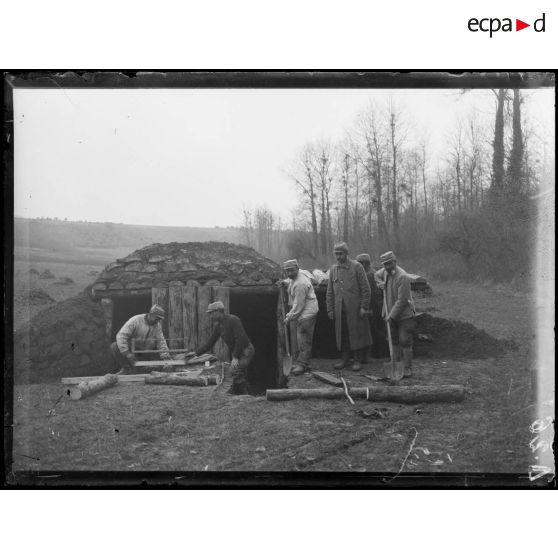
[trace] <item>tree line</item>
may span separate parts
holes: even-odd
[[[494,107],[492,116],[472,111],[468,118],[455,120],[447,137],[444,153],[435,155],[429,143],[428,130],[416,135],[403,107],[391,101],[382,106],[372,104],[360,113],[342,141],[317,140],[307,143],[287,166],[286,172],[300,199],[290,223],[282,223],[268,207],[245,210],[242,228],[244,241],[274,259],[296,257],[305,260],[308,266],[324,267],[330,262],[333,242],[347,240],[353,252],[366,251],[375,256],[388,248],[415,264],[430,262],[432,272],[441,271],[441,255],[446,258],[446,272],[464,277],[488,277],[499,280],[510,280],[526,271],[535,230],[535,195],[552,166],[553,150],[546,149],[551,139],[542,137],[522,116],[525,94],[519,89],[493,90]]]

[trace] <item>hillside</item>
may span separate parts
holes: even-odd
[[[57,220],[14,218],[14,247],[53,250],[67,253],[86,248],[92,249],[137,248],[154,243],[205,241],[217,241],[240,242],[240,230],[231,228],[221,228],[173,227],[130,225],[110,223],[77,222]]]

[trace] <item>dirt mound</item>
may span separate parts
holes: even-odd
[[[416,328],[414,346],[414,352],[416,356],[428,356],[437,357],[482,359],[501,355],[508,350],[514,350],[518,348],[513,341],[496,339],[484,331],[476,328],[473,324],[439,318],[426,313],[416,315]]]
[[[41,311],[14,333],[14,369],[16,383],[39,382],[64,376],[81,376],[100,374],[110,371],[112,365],[108,349],[103,312],[100,304],[93,302],[87,294],[81,293],[76,296],[60,302]]]
[[[32,305],[43,305],[45,304],[54,303],[55,301],[51,296],[42,289],[38,288],[34,288],[29,291],[28,296],[28,303]]]
[[[75,283],[74,280],[69,277],[65,276],[60,278],[58,278],[60,279],[52,284],[59,285],[71,285]]]
[[[55,277],[55,276],[49,269],[45,269],[40,275],[41,278],[46,279],[54,279]]]

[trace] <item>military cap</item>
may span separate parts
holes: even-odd
[[[149,313],[161,319],[164,319],[166,315],[164,309],[160,306],[156,304],[151,307]]]
[[[389,251],[380,255],[380,263],[384,264],[385,263],[396,260],[396,258],[393,252]]]
[[[350,251],[346,242],[339,242],[334,245],[334,247],[333,251],[336,252],[343,252],[347,253]]]
[[[209,304],[206,313],[210,313],[216,311],[225,309],[223,302],[219,301],[216,301]]]

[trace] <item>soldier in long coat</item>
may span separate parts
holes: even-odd
[[[360,263],[348,258],[348,246],[345,242],[334,245],[334,254],[338,262],[330,267],[326,299],[328,315],[330,319],[335,321],[336,344],[342,355],[342,361],[333,366],[337,369],[342,369],[348,366],[352,350],[354,363],[352,369],[356,371],[360,370],[364,351],[371,345],[372,341],[367,316],[370,299],[370,287],[364,269]]]
[[[371,289],[371,293],[368,319],[373,343],[370,349],[371,356],[375,358],[380,358],[390,354],[387,339],[386,325],[382,315],[383,294],[381,288],[377,285],[375,277],[376,270],[371,264],[371,259],[369,254],[359,254],[355,259],[363,266]]]

